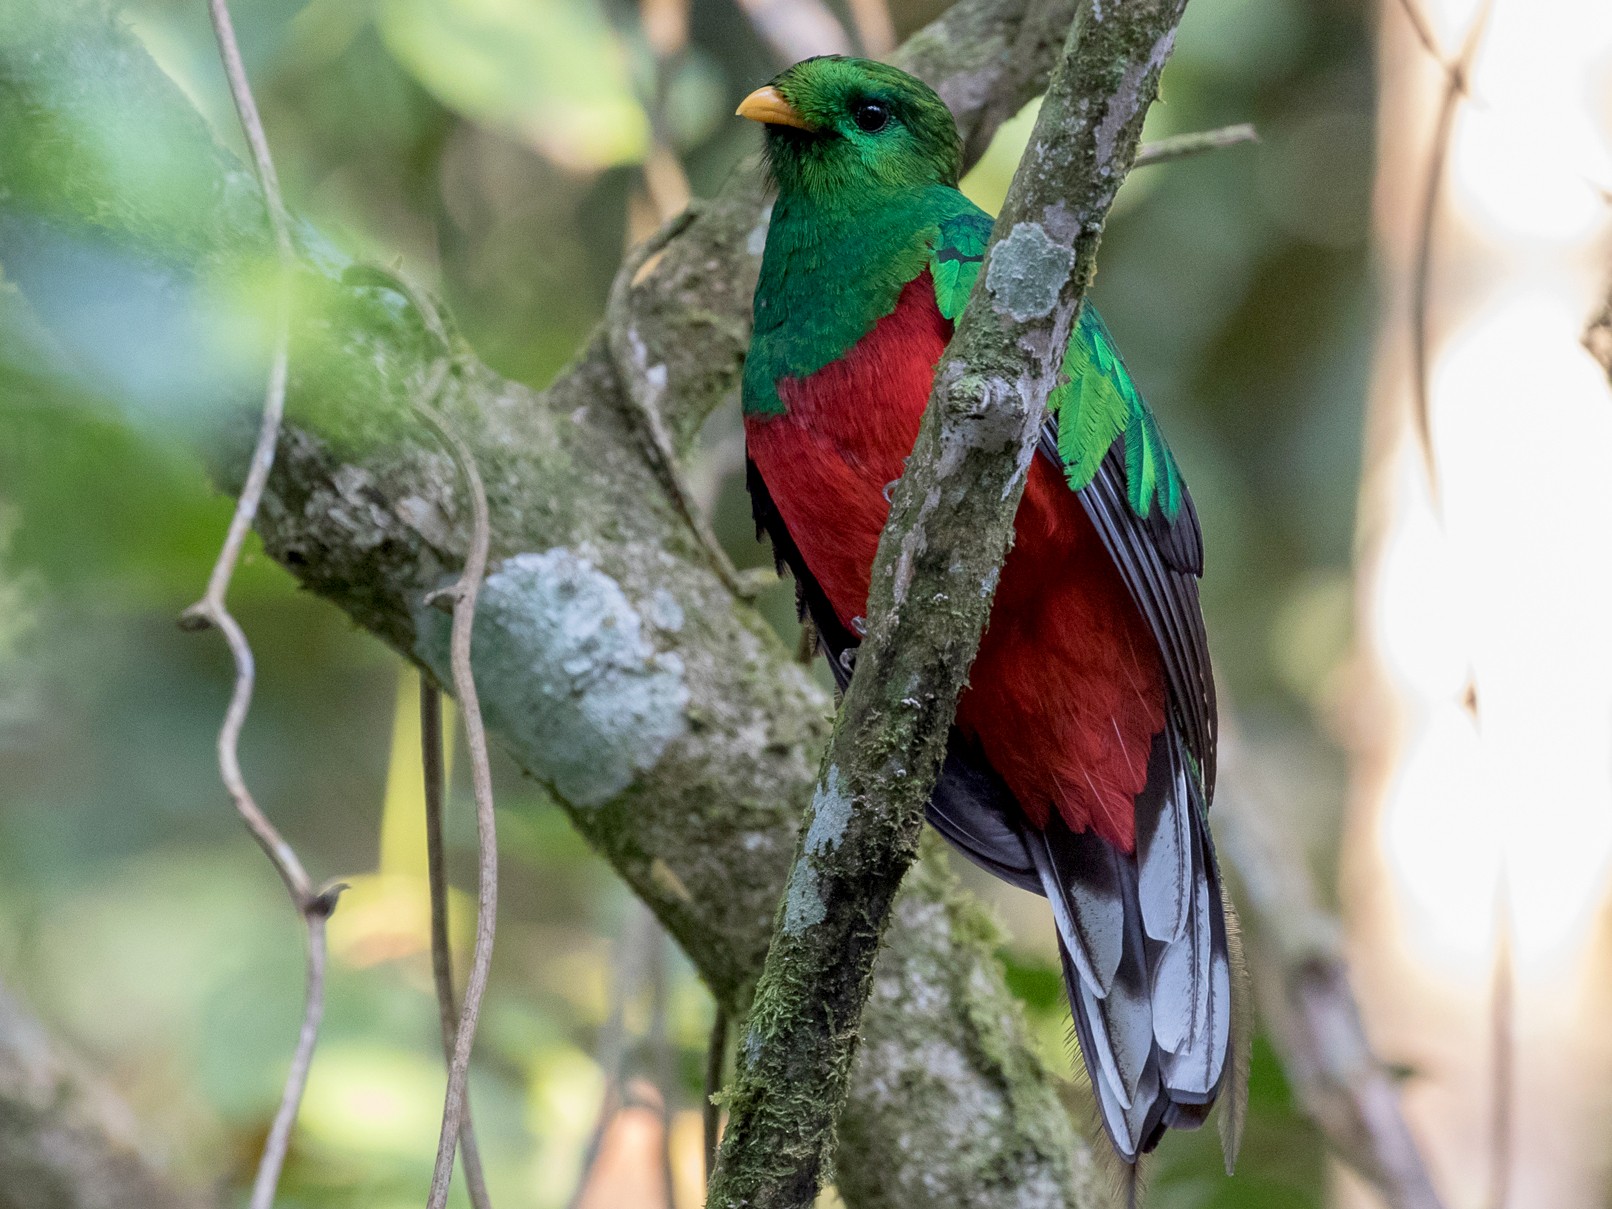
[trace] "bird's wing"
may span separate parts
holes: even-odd
[[[1136,801],[1137,848],[1122,854],[1093,832],[1074,833],[1054,811],[1043,829],[1014,826],[1052,904],[1073,1020],[1105,1126],[1121,1159],[1132,1164],[1167,1128],[1199,1125],[1230,1077],[1230,1101],[1242,1100],[1241,1044],[1232,1044],[1232,945],[1206,815],[1215,777],[1216,703],[1198,592],[1204,554],[1196,512],[1173,457],[1096,311],[1087,305],[1076,322],[1048,408],[1038,450],[1075,491],[1158,643],[1167,679],[1172,723],[1153,742],[1146,786]],[[935,227],[929,266],[942,314],[956,321],[977,282],[993,223],[977,211],[957,215]],[[978,809],[958,812],[965,824],[982,817]],[[966,853],[968,845],[937,824]]]
[[[1083,308],[1065,353],[1060,381],[1048,399],[1048,418],[1040,438],[1040,453],[1059,469],[1081,500],[1159,645],[1169,686],[1172,711],[1203,782],[1206,800],[1212,796],[1215,777],[1217,720],[1216,699],[1197,585],[1203,569],[1203,547],[1197,515],[1183,478],[1153,416],[1130,377],[1100,316],[1089,304]],[[933,232],[929,265],[941,313],[952,321],[960,317],[979,275],[993,224],[985,212],[972,209],[939,222]]]
[[[1041,435],[1041,453],[1063,470],[1067,482],[1077,493],[1159,644],[1170,690],[1172,709],[1203,782],[1206,800],[1213,798],[1217,727],[1216,697],[1199,598],[1198,580],[1203,568],[1203,547],[1197,515],[1184,481],[1149,409],[1132,382],[1097,311],[1084,307],[1064,358],[1062,379],[1049,398],[1047,422]]]

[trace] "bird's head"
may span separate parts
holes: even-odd
[[[887,192],[935,184],[956,185],[960,174],[961,147],[953,115],[932,88],[904,72],[881,62],[840,56],[820,56],[797,63],[745,98],[736,114],[765,124],[767,162],[782,196],[805,196],[822,203],[846,205]]]

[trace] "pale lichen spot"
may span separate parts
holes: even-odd
[[[812,865],[813,859],[839,846],[843,841],[851,816],[853,805],[852,797],[842,788],[840,770],[831,764],[813,796],[811,821],[808,827],[802,855],[793,868],[784,901],[784,931],[795,936],[826,918],[826,907],[822,898],[818,874]]]
[[[672,593],[663,588],[657,588],[651,596],[646,611],[646,618],[654,626],[664,632],[677,633],[681,631],[685,622],[685,614],[680,604]]]
[[[487,577],[482,589],[473,637],[474,672],[488,724],[514,746],[518,759],[574,806],[598,806],[612,799],[658,762],[669,745],[686,733],[689,694],[680,655],[656,650],[651,629],[618,583],[583,556],[564,548],[509,557]],[[414,607],[415,653],[441,677],[448,677],[449,618],[422,600]]]
[[[1053,241],[1040,223],[1019,222],[991,255],[987,270],[987,286],[998,309],[1021,323],[1048,316],[1056,305],[1060,291],[1068,278],[1075,259],[1073,250]]]
[[[436,502],[420,495],[410,494],[396,501],[393,506],[394,512],[407,524],[423,537],[427,543],[439,549],[450,548],[453,539],[451,526]]]
[[[826,916],[826,908],[822,898],[817,875],[808,857],[796,862],[785,894],[783,927],[786,934],[798,935],[807,928],[821,922]]]
[[[852,799],[840,787],[840,771],[832,764],[828,769],[822,784],[817,788],[812,801],[812,820],[807,833],[804,849],[808,855],[817,855],[837,847],[842,841],[852,813]]]
[[[1173,25],[1154,42],[1146,61],[1129,63],[1094,133],[1098,166],[1105,174],[1111,170],[1111,161],[1119,133],[1138,109],[1146,107],[1146,100],[1140,92],[1143,82],[1161,70],[1173,47],[1175,29]]]
[[[1038,448],[1036,441],[1028,441],[1021,444],[1012,473],[1004,484],[1001,495],[1001,499],[1007,499],[1011,493],[1018,489],[1028,472]]]
[[[666,363],[649,364],[649,349],[635,326],[628,328],[627,336],[633,360],[643,379],[645,397],[643,401],[645,407],[653,413],[658,410],[660,401],[665,393],[669,380],[669,372]]]
[[[1057,200],[1042,208],[1042,222],[1047,232],[1054,240],[1071,245],[1082,233],[1086,225],[1080,213],[1072,210],[1064,200]]]

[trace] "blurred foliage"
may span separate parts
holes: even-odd
[[[105,1068],[186,1172],[241,1189],[273,1106],[300,1008],[301,940],[278,883],[238,827],[214,775],[212,741],[231,679],[222,643],[179,635],[171,621],[199,591],[229,515],[177,427],[194,409],[112,409],[41,374],[42,345],[15,338],[0,357],[0,974]],[[1149,127],[1156,136],[1252,119],[1263,143],[1136,174],[1105,239],[1096,298],[1171,437],[1203,515],[1210,565],[1204,593],[1220,678],[1247,731],[1284,751],[1295,825],[1326,864],[1341,767],[1328,736],[1348,633],[1348,565],[1372,315],[1366,229],[1373,133],[1372,69],[1361,7],[1341,0],[1194,0]],[[716,187],[756,135],[728,117],[739,97],[778,68],[733,0],[695,0],[676,54],[653,48],[628,0],[235,0],[238,30],[292,208],[354,254],[402,265],[438,287],[481,354],[506,373],[541,385],[558,371],[602,312],[655,125],[698,194]],[[390,655],[253,553],[232,594],[256,647],[261,682],[244,749],[248,777],[315,873],[355,884],[335,919],[328,1023],[281,1203],[300,1206],[414,1205],[427,1179],[442,1088],[425,944],[411,688]],[[505,887],[498,955],[474,1084],[477,1114],[500,1206],[559,1206],[569,1196],[606,1081],[597,1061],[629,903],[542,791],[499,768]],[[1262,1042],[1241,1175],[1226,1181],[1212,1132],[1169,1140],[1155,1169],[1149,1203],[1159,1209],[1319,1205],[1320,1147]],[[232,148],[240,143],[202,5],[191,0],[131,0],[122,15]],[[1027,898],[975,878],[1009,924],[1008,971],[1053,1062],[1064,1063],[1066,1021],[1043,910]],[[667,1018],[680,1185],[697,1185],[699,1084],[711,1006],[685,964],[672,961]],[[738,563],[762,564],[743,496],[736,407],[709,423],[691,476]],[[1006,130],[966,187],[987,206],[1001,198],[1033,118],[1028,112]],[[471,885],[473,840],[467,786],[455,783],[450,840],[454,880]],[[907,33],[936,11],[933,0],[897,0],[894,20]],[[794,625],[786,586],[765,601],[780,628]],[[650,1028],[643,992],[625,1015],[634,1038]],[[0,285],[0,322],[17,334],[18,300]],[[156,373],[183,356],[183,346],[144,351]],[[651,1055],[636,1045],[631,1070],[653,1076]]]
[[[588,0],[386,0],[375,9],[375,25],[395,59],[450,110],[516,138],[572,172],[585,172],[642,160],[648,144],[648,117],[632,93],[623,47],[595,4]]]

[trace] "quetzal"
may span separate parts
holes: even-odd
[[[1131,1166],[1172,1127],[1196,1128],[1237,1071],[1232,1033],[1234,928],[1229,924],[1206,815],[1215,780],[1216,702],[1198,594],[1203,555],[1198,519],[1177,465],[1095,309],[1086,305],[1071,338],[1016,519],[1014,536],[927,817],[967,857],[1008,882],[1049,899],[1074,1026],[1104,1126],[1120,1159]],[[937,94],[915,78],[883,63],[829,55],[800,62],[745,99],[737,114],[765,124],[765,157],[777,190],[754,302],[754,331],[742,382],[748,482],[758,524],[796,580],[799,599],[843,688],[861,635],[877,543],[931,390],[933,374],[982,265],[993,221],[958,190],[962,151],[953,116]]]

